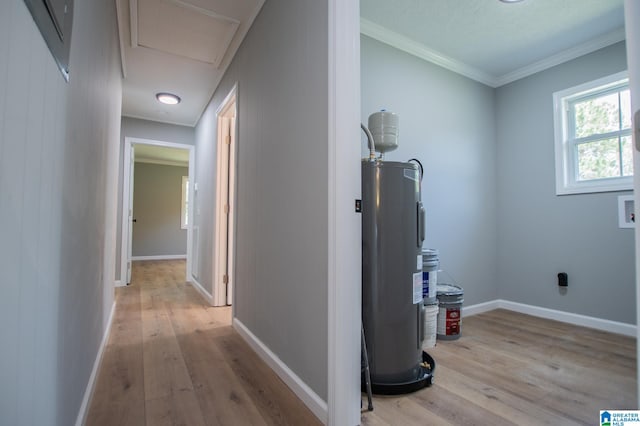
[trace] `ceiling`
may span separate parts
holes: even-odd
[[[624,39],[624,15],[623,0],[525,0],[519,3],[509,4],[494,0],[360,0],[361,16],[361,33],[493,87],[502,85],[614,43]],[[266,0],[116,0],[124,76],[122,114],[126,116],[189,126],[196,124],[241,42]],[[157,92],[171,92],[181,97],[182,101],[178,106],[162,105],[154,98]]]
[[[491,86],[496,87],[593,51],[624,39],[624,0],[530,0],[509,4],[494,0],[361,0],[361,32],[379,40]]]
[[[261,8],[265,0],[116,0],[124,79],[123,84],[122,115],[188,126],[194,126],[205,108],[237,49]],[[154,96],[159,92],[168,92],[178,95],[182,100],[180,104],[173,106],[160,104]]]

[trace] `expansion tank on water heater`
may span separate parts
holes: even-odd
[[[382,111],[369,116],[369,132],[363,127],[368,136],[375,141],[370,157],[362,161],[362,304],[363,324],[370,368],[371,384],[374,393],[392,394],[409,392],[425,386],[425,370],[421,367],[422,355],[421,345],[422,337],[422,266],[421,249],[425,234],[424,209],[421,202],[420,190],[421,180],[420,171],[415,163],[383,161],[382,156],[376,158],[374,150],[383,153],[397,147],[397,130],[398,119],[395,114]]]

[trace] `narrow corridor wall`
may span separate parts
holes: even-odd
[[[74,425],[79,418],[84,397],[113,306],[117,161],[121,107],[121,73],[115,4],[110,1],[75,1],[70,58],[70,82],[65,82],[22,0],[0,1],[0,168],[0,292],[0,338],[3,342],[0,354],[0,425]]]

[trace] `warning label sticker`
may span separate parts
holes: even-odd
[[[423,283],[422,276],[422,272],[418,272],[413,274],[413,304],[421,303],[423,299],[422,294],[422,287]]]

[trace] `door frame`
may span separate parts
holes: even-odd
[[[236,160],[237,156],[238,112],[237,86],[236,82],[216,111],[216,155],[215,166],[216,170],[215,197],[215,209],[213,229],[214,253],[212,276],[213,286],[212,293],[214,306],[232,305],[234,297],[235,259],[236,190],[237,168]],[[222,127],[223,120],[233,117],[229,130],[229,149],[225,150],[225,133]],[[224,192],[228,192],[227,196],[229,207],[227,219],[223,197]],[[226,261],[227,283],[222,282]],[[223,224],[226,220],[226,231]]]
[[[640,57],[637,53],[640,46],[640,32],[635,24],[640,16],[640,6],[635,0],[625,0],[624,8],[625,16],[626,51],[631,99],[632,113],[633,115],[640,110]],[[636,225],[635,230],[636,302],[636,310],[637,320],[640,320],[640,277],[640,226]],[[639,170],[640,162],[640,134],[635,131],[633,132],[634,160],[635,171]],[[635,210],[636,216],[640,211],[640,173],[634,173],[634,186]],[[638,392],[640,392],[640,368],[636,374],[636,384]],[[637,342],[640,342],[640,327],[637,327],[636,334]],[[634,119],[633,125],[634,129],[640,128],[640,123]],[[640,344],[637,344],[636,356],[640,356]],[[640,405],[640,393],[637,396]]]
[[[360,424],[361,417],[360,408],[361,394],[360,384],[361,368],[361,215],[354,210],[354,201],[360,198],[360,131],[359,124],[361,119],[360,74],[360,9],[358,0],[328,0],[328,7],[328,187],[328,340],[327,351],[328,367],[327,414],[326,423],[331,426]]]
[[[194,170],[195,160],[195,146],[186,144],[132,137],[125,136],[123,170],[122,212],[121,239],[121,285],[127,285],[128,270],[128,266],[131,261],[128,254],[130,235],[131,230],[129,218],[129,212],[133,207],[130,203],[130,184],[134,170],[129,165],[131,158],[131,148],[137,145],[150,145],[171,148],[184,149],[189,151],[188,179],[192,184],[195,178]],[[188,212],[187,239],[187,250],[186,281],[191,281],[192,257],[193,212],[192,207]],[[189,188],[189,200],[192,202],[194,195],[193,183]]]

